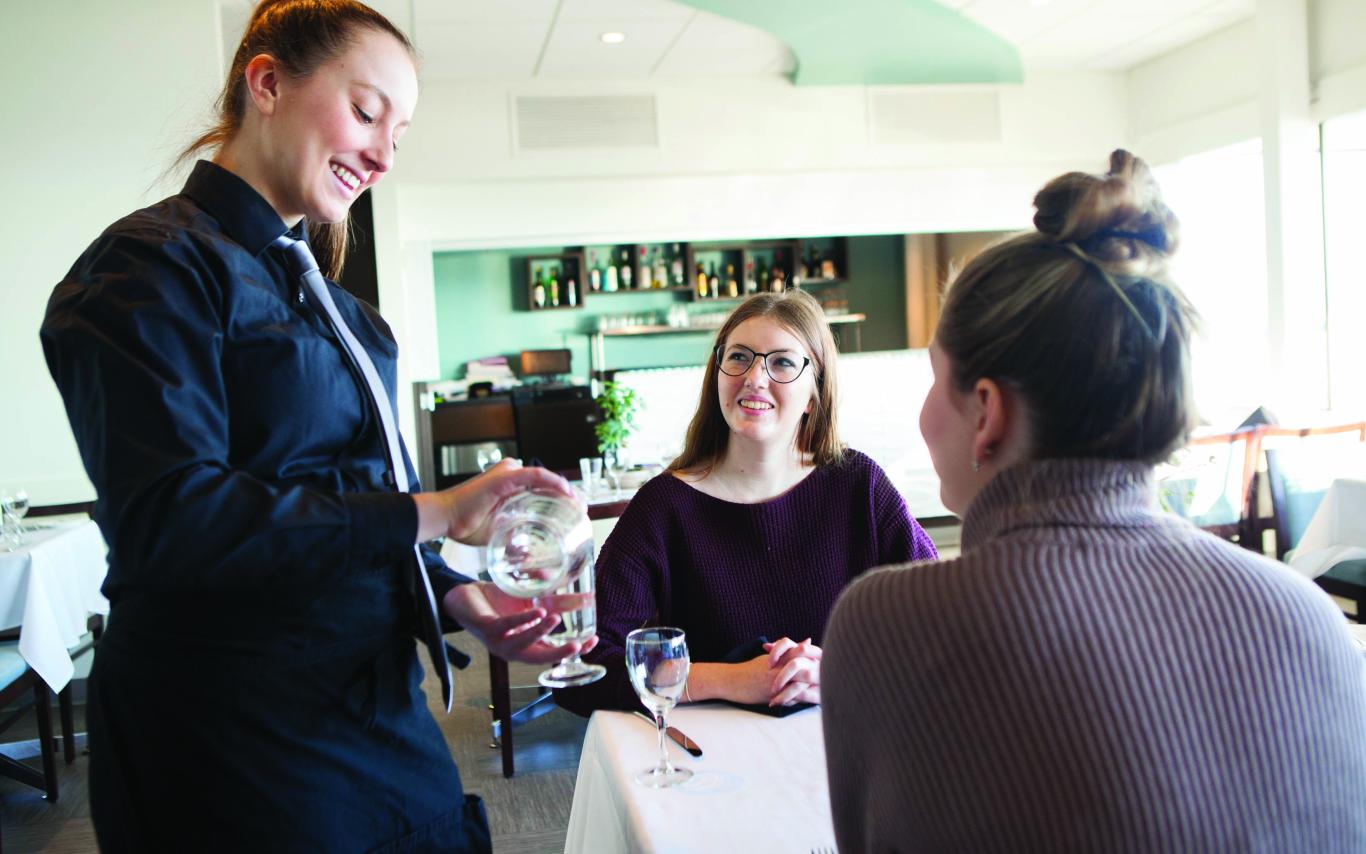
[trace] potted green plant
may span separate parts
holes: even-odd
[[[614,473],[620,469],[620,453],[635,428],[635,415],[641,404],[634,389],[615,382],[606,382],[601,393],[595,400],[603,417],[595,426],[595,433],[598,440],[598,448],[604,459],[605,466]]]

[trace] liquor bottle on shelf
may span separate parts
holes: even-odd
[[[823,277],[821,270],[820,252],[814,243],[808,245],[808,260],[804,262],[807,266],[811,278]]]
[[[746,263],[745,288],[745,294],[752,294],[756,292],[758,288],[758,283],[755,275],[754,264],[753,260]]]
[[[798,283],[803,280],[816,276],[816,267],[808,263],[806,257],[799,255],[797,269],[794,273],[794,278]]]
[[[733,264],[726,264],[726,296],[733,298],[739,296],[739,287],[735,276]]]
[[[623,249],[621,252],[621,262],[619,270],[619,279],[621,289],[628,290],[632,288],[633,275],[632,270],[632,263],[627,250]]]
[[[820,274],[823,278],[833,280],[838,278],[838,270],[835,264],[834,259],[833,252],[829,252],[822,257],[820,263]]]
[[[590,252],[590,268],[589,272],[590,290],[595,292],[602,290],[602,272],[599,266],[596,252]]]
[[[546,303],[546,291],[541,267],[537,266],[534,268],[532,298],[535,308],[543,308]]]
[[[567,279],[566,285],[567,303],[569,307],[575,307],[577,304],[577,282],[572,276]]]
[[[560,304],[560,299],[559,284],[558,280],[559,272],[558,268],[551,268],[548,287],[547,288],[551,307],[558,307]]]
[[[609,252],[608,257],[608,261],[604,276],[603,287],[605,292],[616,292],[618,289],[618,271],[615,259]]]
[[[654,255],[652,273],[652,286],[657,289],[662,289],[668,286],[668,271],[662,250],[656,248]]]
[[[639,249],[639,257],[638,261],[639,267],[635,286],[639,289],[647,289],[652,286],[651,279],[651,268],[648,260],[646,247],[642,246]]]
[[[771,291],[775,293],[782,292],[786,286],[786,273],[783,262],[783,257],[781,252],[775,252],[774,261],[770,286]]]
[[[711,262],[709,270],[708,281],[708,288],[712,299],[720,297],[719,288],[719,278],[716,269],[716,262]]]
[[[708,279],[702,262],[697,262],[696,267],[696,293],[699,298],[706,298],[708,293]]]
[[[671,279],[670,284],[674,287],[681,287],[685,286],[684,272],[684,258],[681,249],[680,244],[676,243],[672,247],[670,266]]]
[[[764,261],[761,258],[758,263],[758,272],[756,282],[757,290],[768,291],[769,289],[770,279],[767,267]]]

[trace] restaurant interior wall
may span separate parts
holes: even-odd
[[[467,360],[498,355],[512,357],[524,349],[570,348],[575,375],[588,378],[588,337],[601,315],[662,317],[683,295],[665,291],[648,291],[587,294],[581,309],[533,312],[518,307],[516,296],[518,275],[525,276],[525,257],[558,252],[562,247],[436,253],[434,259],[440,378],[461,378]],[[851,311],[868,315],[860,334],[863,351],[898,349],[906,346],[902,237],[898,235],[851,237],[848,242],[849,281],[842,286]],[[689,333],[633,338],[613,338],[607,343],[609,364],[614,368],[635,368],[702,364],[706,359],[714,334],[702,329]],[[696,311],[725,311],[735,303],[723,301],[683,303]]]
[[[178,189],[181,175],[162,176],[201,123],[222,79],[215,49],[217,11],[212,0],[141,0],[137,2],[91,3],[57,0],[50,2],[6,2],[0,5],[0,69],[13,83],[0,122],[6,156],[6,203],[0,226],[0,367],[4,368],[0,389],[0,488],[24,487],[37,505],[93,499],[94,495],[79,460],[60,398],[50,378],[39,346],[38,331],[49,295],[79,255],[111,221]]]

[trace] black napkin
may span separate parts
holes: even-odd
[[[722,657],[721,662],[736,664],[748,661],[758,656],[768,654],[763,645],[770,642],[766,636],[760,636],[754,640],[741,644]],[[764,715],[776,717],[784,717],[811,707],[812,703],[799,702],[789,706],[770,706],[766,704],[743,704],[727,700],[723,702],[735,707]]]

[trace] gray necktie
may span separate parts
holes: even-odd
[[[408,491],[409,483],[400,444],[400,438],[389,402],[389,396],[369,354],[355,337],[338,310],[327,283],[306,243],[292,238],[287,234],[276,239],[271,245],[283,251],[293,272],[299,276],[315,304],[321,307],[352,362],[363,376],[385,440],[390,467],[397,489],[402,492]],[[453,694],[444,640],[441,630],[434,593],[418,547],[414,545],[414,602],[417,613],[419,634],[427,648],[433,665],[439,675],[447,712],[451,711]]]

